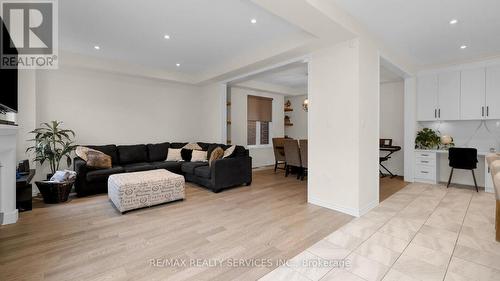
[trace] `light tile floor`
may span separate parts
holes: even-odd
[[[500,280],[500,243],[495,241],[495,228],[494,224],[495,202],[494,195],[483,192],[477,193],[471,189],[447,187],[440,185],[411,184],[384,201],[377,207],[365,215],[350,222],[292,259],[286,264],[269,273],[259,280],[310,280],[368,281],[375,280],[395,281],[434,280],[459,281],[468,280],[473,281]]]

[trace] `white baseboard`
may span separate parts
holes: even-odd
[[[377,199],[373,201],[361,208],[360,209],[360,216],[362,216],[369,212],[371,210],[379,205],[379,198],[377,198]]]
[[[326,208],[341,212],[352,216],[359,217],[359,210],[354,208],[344,206],[327,202],[321,200],[316,198],[311,197],[308,199],[308,203],[309,203],[320,206]]]
[[[323,201],[319,199],[315,198],[309,198],[308,203],[309,203],[320,206],[326,208],[341,212],[352,216],[359,217],[367,213],[372,209],[379,205],[378,199],[371,202],[367,205],[359,209],[344,206]]]
[[[0,213],[0,217],[2,218],[1,223],[2,225],[13,224],[17,222],[18,218],[18,211],[16,208],[15,210],[7,213]]]

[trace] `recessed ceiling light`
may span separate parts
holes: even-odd
[[[462,45],[461,47],[460,45],[460,49],[466,49],[468,47],[466,45]]]
[[[181,64],[180,63],[176,63],[176,66],[179,67],[180,67]]]
[[[164,39],[168,39],[166,40],[170,39],[170,35],[166,34],[165,36],[164,34]]]
[[[250,22],[253,24],[256,24],[257,22],[258,21],[254,18],[252,18]]]
[[[454,25],[458,23],[458,20],[456,19],[451,19],[449,23],[450,25]]]
[[[96,45],[94,47],[95,50],[100,50],[100,46]]]

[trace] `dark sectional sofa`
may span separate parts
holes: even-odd
[[[74,169],[77,173],[75,188],[76,192],[79,197],[102,193],[107,193],[107,181],[110,175],[114,174],[131,172],[144,171],[156,169],[165,169],[175,173],[184,175],[186,181],[192,182],[205,187],[215,192],[219,192],[224,189],[241,185],[250,185],[252,181],[252,159],[249,155],[249,151],[241,146],[237,146],[234,152],[230,157],[214,161],[210,167],[207,162],[173,161],[165,161],[167,157],[168,148],[181,148],[188,143],[170,143],[166,142],[157,144],[123,145],[119,146],[113,145],[101,145],[101,146],[89,145],[85,146],[102,152],[112,157],[112,168],[106,169],[92,169],[86,166],[86,162],[77,156],[74,160]],[[217,147],[228,149],[228,145],[198,142],[198,145],[210,155],[211,151]]]

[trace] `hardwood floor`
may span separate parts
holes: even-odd
[[[36,206],[32,212],[21,213],[18,224],[0,227],[0,280],[236,280],[255,280],[274,269],[276,259],[288,259],[301,252],[351,220],[351,216],[306,203],[306,181],[300,182],[293,177],[285,178],[282,171],[276,174],[271,170],[254,171],[253,185],[246,187],[241,187],[216,194],[191,184],[186,185],[187,200],[134,211],[122,215],[112,206],[106,195],[83,198],[76,198],[65,204]],[[271,259],[272,266],[230,266],[229,261],[234,264],[235,259],[268,263],[259,259]],[[189,266],[197,259],[211,259],[205,262],[213,262],[225,258],[226,264],[211,266]],[[172,259],[188,262],[187,266],[162,266],[156,259]]]
[[[379,201],[381,202],[388,198],[409,184],[409,183],[404,181],[403,177],[398,176],[394,178],[389,178],[391,177],[387,176],[383,178],[380,178],[379,193]]]

